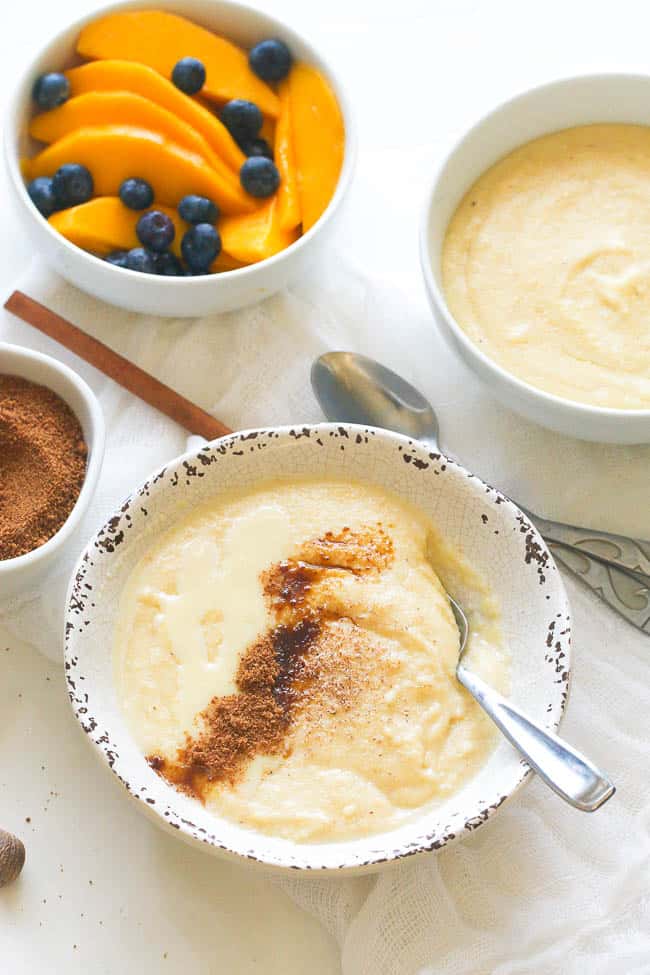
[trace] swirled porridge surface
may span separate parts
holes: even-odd
[[[600,406],[629,409],[650,407],[650,155],[650,127],[622,124],[602,124],[577,127],[550,134],[519,147],[484,173],[466,195],[449,224],[442,254],[443,286],[449,309],[458,323],[486,355],[520,378],[544,390],[569,399]]]
[[[123,593],[115,646],[115,683],[132,732],[153,768],[174,786],[200,800],[217,813],[250,828],[299,841],[329,840],[361,836],[395,827],[424,806],[439,802],[455,792],[485,763],[496,741],[491,725],[454,677],[460,637],[437,571],[449,587],[471,593],[474,663],[486,677],[507,692],[509,666],[499,642],[497,611],[484,584],[458,554],[442,544],[428,518],[379,486],[334,480],[294,479],[268,482],[243,493],[226,494],[188,516],[156,543],[133,570]]]

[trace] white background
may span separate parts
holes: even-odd
[[[0,971],[9,975],[91,972],[96,973],[251,973],[328,975],[339,971],[338,948],[318,926],[261,876],[196,853],[153,827],[132,808],[93,757],[70,715],[60,670],[0,631],[0,824],[24,837],[29,859],[20,882],[0,892]],[[340,238],[355,261],[404,290],[425,309],[417,259],[417,229],[420,207],[435,162],[450,141],[480,113],[516,90],[557,76],[599,69],[650,70],[650,9],[646,3],[500,0],[489,2],[402,0],[398,3],[337,0],[315,3],[304,0],[258,0],[258,5],[288,21],[321,47],[347,83],[359,126],[360,162]],[[94,6],[77,0],[43,3],[27,0],[4,6],[0,96],[3,101],[26,60],[61,26]],[[9,291],[32,256],[14,221],[4,176],[0,183],[0,282],[3,294]]]

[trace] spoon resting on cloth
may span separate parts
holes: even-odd
[[[431,404],[417,389],[393,371],[368,357],[351,352],[329,352],[316,359],[312,366],[311,381],[315,396],[329,421],[353,422],[392,430],[418,440],[436,453],[440,453],[438,420]],[[562,564],[580,578],[603,600],[638,629],[650,636],[650,541],[581,528],[542,518],[518,505],[536,526]]]
[[[469,623],[460,605],[448,594],[449,601],[458,626],[460,638],[459,658],[456,670],[457,678],[499,728],[504,735],[550,788],[563,799],[581,811],[593,812],[615,794],[615,786],[591,762],[553,733],[544,729],[486,683],[467,666],[466,655],[469,633]]]

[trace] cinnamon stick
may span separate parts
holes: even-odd
[[[130,392],[172,419],[191,433],[212,440],[231,433],[231,429],[202,409],[134,364],[62,317],[17,289],[9,297],[3,306],[10,312],[58,342],[112,379]]]

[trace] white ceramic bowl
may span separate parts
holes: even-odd
[[[78,564],[69,589],[66,623],[65,668],[72,705],[80,724],[99,755],[142,810],[161,825],[208,852],[225,854],[279,868],[339,871],[372,870],[406,856],[439,848],[484,824],[529,776],[529,769],[503,739],[479,774],[452,798],[397,830],[347,842],[300,844],[255,833],[208,812],[199,802],[172,789],[150,768],[129,733],[116,696],[110,655],[119,596],[129,572],[157,537],[197,504],[232,488],[244,490],[264,479],[286,475],[337,476],[379,484],[429,513],[443,535],[487,579],[500,604],[504,640],[512,655],[512,698],[548,728],[557,728],[567,701],[570,659],[569,609],[562,581],[543,540],[511,501],[452,462],[395,433],[351,425],[322,425],[237,433],[175,460],[136,491],[89,543]],[[463,591],[453,593],[463,602]]]
[[[12,596],[24,590],[37,588],[54,564],[74,543],[77,530],[96,488],[103,458],[105,437],[104,420],[98,400],[85,382],[67,366],[48,356],[16,346],[0,342],[0,374],[16,375],[52,389],[68,404],[79,420],[88,449],[87,469],[83,485],[75,506],[59,531],[40,547],[19,557],[0,561],[0,598]]]
[[[355,140],[353,122],[343,89],[331,69],[313,47],[277,19],[246,6],[221,0],[156,0],[155,4],[142,0],[97,8],[58,34],[25,70],[10,104],[4,131],[5,156],[22,224],[43,256],[66,280],[95,297],[133,311],[164,316],[196,316],[232,310],[265,299],[299,277],[329,238],[338,211],[351,181],[355,152]],[[73,245],[51,228],[29,199],[19,165],[21,157],[33,155],[37,145],[28,137],[27,128],[34,109],[31,93],[34,80],[45,70],[60,70],[81,62],[75,53],[75,43],[83,25],[110,11],[125,9],[151,8],[153,6],[181,14],[206,27],[222,32],[231,39],[247,47],[266,37],[279,37],[286,41],[296,58],[316,66],[328,79],[337,97],[344,119],[346,134],[345,156],[337,188],[326,211],[312,228],[291,246],[271,258],[244,268],[212,275],[186,278],[154,277],[115,267]]]
[[[650,442],[650,410],[626,410],[602,408],[564,399],[530,385],[505,370],[484,354],[455,321],[447,306],[442,286],[440,262],[442,246],[449,221],[464,195],[484,171],[518,146],[542,135],[569,127],[600,122],[650,124],[650,75],[601,74],[560,80],[526,92],[501,105],[485,116],[452,148],[435,176],[427,201],[420,235],[420,254],[426,289],[441,334],[475,374],[501,402],[527,418],[558,432],[579,438],[602,442],[633,443]]]

